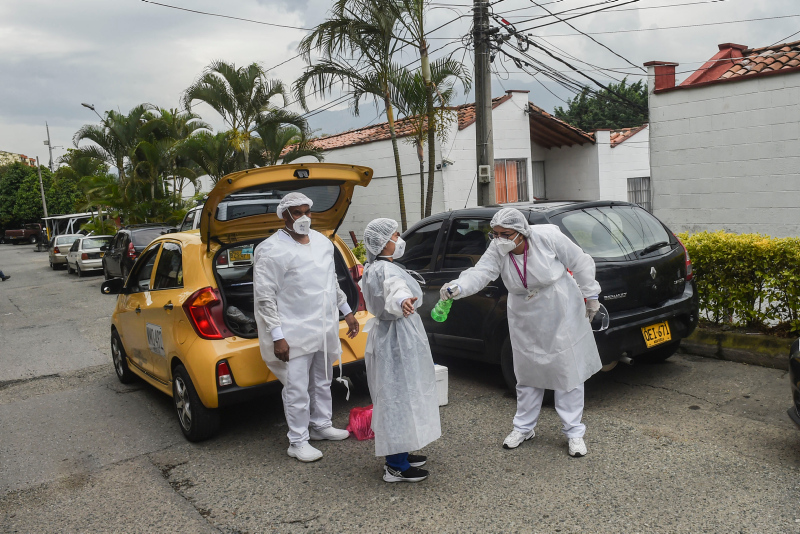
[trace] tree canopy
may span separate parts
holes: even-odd
[[[590,93],[588,88],[568,101],[566,110],[559,106],[555,107],[554,112],[556,117],[585,131],[589,132],[599,129],[616,129],[640,126],[648,121],[648,97],[646,84],[641,80],[628,85],[627,78],[616,84],[608,84],[608,90],[603,89]]]

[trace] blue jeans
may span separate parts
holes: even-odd
[[[408,458],[409,453],[397,453],[399,454],[390,455],[386,456],[386,464],[393,469],[403,472],[411,467]]]

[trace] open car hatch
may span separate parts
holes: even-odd
[[[352,199],[355,186],[367,186],[373,175],[373,170],[365,166],[323,163],[310,163],[270,166],[233,173],[222,178],[211,191],[203,207],[199,226],[202,240],[207,244],[213,241],[229,243],[266,235],[284,226],[283,220],[277,217],[276,210],[281,199],[290,192],[301,192],[313,200],[311,211],[312,228],[326,235],[330,236],[344,219]]]

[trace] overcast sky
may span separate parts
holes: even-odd
[[[303,31],[186,12],[136,0],[3,0],[0,4],[0,150],[38,156],[46,165],[45,120],[49,123],[53,145],[72,146],[72,135],[82,124],[99,121],[81,102],[94,104],[99,112],[113,108],[124,112],[146,101],[164,108],[178,107],[181,93],[212,59],[221,59],[241,65],[257,61],[267,69],[294,56]],[[569,21],[579,30],[588,33],[622,57],[616,56],[561,22],[530,30],[591,76],[609,82],[608,76],[595,67],[631,72],[630,81],[640,78],[641,71],[632,67],[654,59],[679,62],[679,82],[715,53],[719,43],[731,42],[757,47],[787,40],[800,40],[800,5],[794,0],[615,0],[618,7]],[[308,28],[322,21],[331,3],[327,0],[161,0],[164,4],[272,23]],[[431,29],[461,17],[430,35],[433,54],[453,53],[471,66],[471,51],[466,52],[459,38],[470,31],[471,13],[468,0],[437,0],[426,27]],[[498,56],[493,90],[496,97],[506,89],[530,89],[530,100],[549,111],[572,94],[538,75],[543,85]],[[345,103],[308,119],[317,133],[334,133],[384,120],[372,105],[362,105],[361,117],[352,117]],[[555,19],[522,22],[547,13],[530,0],[498,0],[492,8],[523,30]],[[305,67],[302,59],[295,59],[269,72],[289,85]],[[599,0],[536,0],[555,13],[603,1]],[[195,109],[216,128],[223,126],[217,115],[208,108]],[[528,52],[563,72],[569,69],[539,53]],[[401,61],[411,63],[417,57],[409,50]],[[472,101],[472,95],[461,95],[456,103]],[[768,18],[728,24],[708,24]],[[572,10],[561,18],[581,12]]]

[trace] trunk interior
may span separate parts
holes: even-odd
[[[218,250],[214,258],[214,271],[218,287],[222,297],[226,324],[234,334],[246,338],[257,338],[257,332],[254,305],[252,251],[264,238],[260,238],[225,245]],[[358,289],[352,278],[345,260],[338,248],[334,246],[334,260],[337,278],[339,286],[346,295],[351,309],[355,311],[358,307],[359,299]],[[229,249],[235,248],[240,250],[252,247],[250,254],[251,259],[249,264],[243,265],[241,261],[237,261],[235,265],[219,265],[217,261],[221,254]],[[343,320],[343,316],[339,313],[339,321]]]

